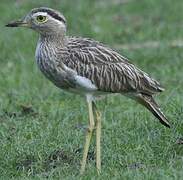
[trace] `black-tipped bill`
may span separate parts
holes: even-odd
[[[9,23],[4,26],[8,27],[26,27],[29,25],[21,20],[17,20],[19,21],[14,21]]]

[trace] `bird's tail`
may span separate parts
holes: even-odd
[[[147,108],[155,117],[159,119],[160,123],[161,123],[165,126],[170,128],[170,125],[167,118],[166,117],[160,109],[158,105],[155,101],[152,96],[146,95],[142,95],[141,93],[141,95],[135,98],[138,102]]]

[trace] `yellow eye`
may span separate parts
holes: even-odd
[[[45,16],[40,15],[36,17],[36,20],[41,23],[46,22],[47,21],[47,17]]]

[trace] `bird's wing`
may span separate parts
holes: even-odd
[[[125,58],[115,51],[100,43],[89,39],[74,38],[70,38],[68,46],[69,57],[64,59],[64,64],[70,68],[76,71],[78,75],[88,78],[99,90],[107,92],[121,93],[132,92],[138,92],[147,94],[151,95],[156,93],[162,91],[163,89],[157,81],[153,79],[147,74],[136,67]]]

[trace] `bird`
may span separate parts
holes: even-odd
[[[89,124],[86,133],[85,144],[83,150],[83,156],[81,162],[80,173],[83,174],[85,172],[87,159],[90,143],[94,129],[96,132],[96,169],[99,174],[101,170],[101,114],[96,105],[97,100],[108,95],[117,94],[125,96],[132,99],[148,109],[163,125],[170,128],[170,124],[167,118],[161,110],[159,105],[156,102],[154,96],[164,90],[160,83],[151,77],[146,73],[130,62],[128,58],[120,54],[115,50],[104,44],[91,38],[77,37],[67,35],[67,21],[63,14],[57,10],[46,7],[39,7],[30,10],[24,17],[19,20],[9,22],[5,27],[25,27],[36,31],[39,35],[39,37],[35,53],[36,62],[41,72],[55,85],[61,89],[73,93],[78,94],[86,98],[87,106],[88,104]]]

